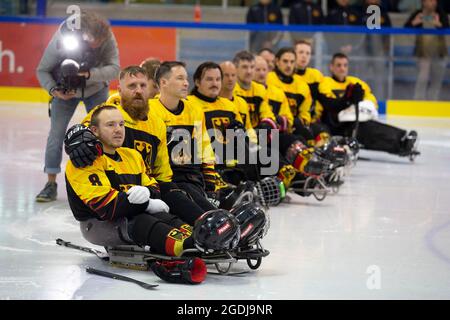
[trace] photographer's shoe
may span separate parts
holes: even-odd
[[[36,197],[36,201],[39,202],[48,202],[55,201],[57,196],[57,183],[55,182],[47,182],[45,186],[41,191]]]

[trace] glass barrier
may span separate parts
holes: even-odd
[[[189,74],[192,75],[199,64],[208,60],[218,62],[232,60],[235,53],[241,50],[250,50],[255,53],[263,47],[269,47],[274,51],[286,46],[291,46],[298,39],[309,39],[313,44],[313,55],[310,65],[318,69],[325,75],[330,75],[328,65],[333,54],[337,52],[346,53],[350,59],[349,74],[360,78],[368,83],[378,100],[397,99],[442,100],[450,101],[450,65],[447,58],[450,30],[436,31],[424,31],[398,28],[375,30],[365,28],[337,27],[328,26],[318,27],[297,27],[201,23],[110,20],[119,46],[121,65],[137,64],[147,57],[154,57],[164,60],[178,59],[186,62]],[[1,53],[0,86],[30,86],[39,87],[35,75],[35,69],[51,37],[62,20],[51,18],[44,19],[34,18],[0,17],[0,37]],[[28,55],[32,47],[33,55]]]

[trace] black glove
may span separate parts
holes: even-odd
[[[150,266],[153,271],[157,276],[166,281],[171,283],[192,284],[198,284],[204,281],[207,273],[206,263],[202,259],[195,257],[184,260],[168,261],[157,261],[151,264]]]
[[[66,134],[64,141],[65,152],[69,155],[70,159],[75,167],[79,168],[88,166],[92,164],[99,155],[100,157],[103,153],[102,143],[100,142],[90,129],[80,124],[76,124],[69,129]]]
[[[208,192],[213,191],[211,192],[216,192],[221,189],[227,187],[228,185],[222,178],[218,172],[212,167],[205,167],[202,169],[202,173],[205,185],[205,190]]]
[[[364,91],[362,87],[359,83],[355,83],[357,84],[350,84],[346,87],[345,96],[347,100],[350,104],[354,104],[356,105],[361,101],[363,100],[364,95]]]

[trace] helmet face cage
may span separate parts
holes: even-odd
[[[284,185],[281,180],[276,177],[266,177],[261,180],[257,185],[258,190],[264,199],[265,205],[270,206],[275,206],[279,204],[284,199],[285,195],[285,190]]]

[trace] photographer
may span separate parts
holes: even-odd
[[[42,87],[46,89],[52,97],[50,104],[52,109],[48,111],[51,119],[51,126],[46,147],[44,172],[48,174],[48,181],[44,188],[36,197],[36,201],[41,202],[55,201],[57,194],[56,176],[61,170],[62,148],[65,132],[79,102],[84,102],[87,111],[107,100],[109,93],[109,81],[117,77],[120,69],[119,63],[117,43],[107,20],[92,12],[83,12],[77,17],[80,21],[78,30],[76,20],[70,18],[63,22],[49,43],[37,68],[37,77]]]

